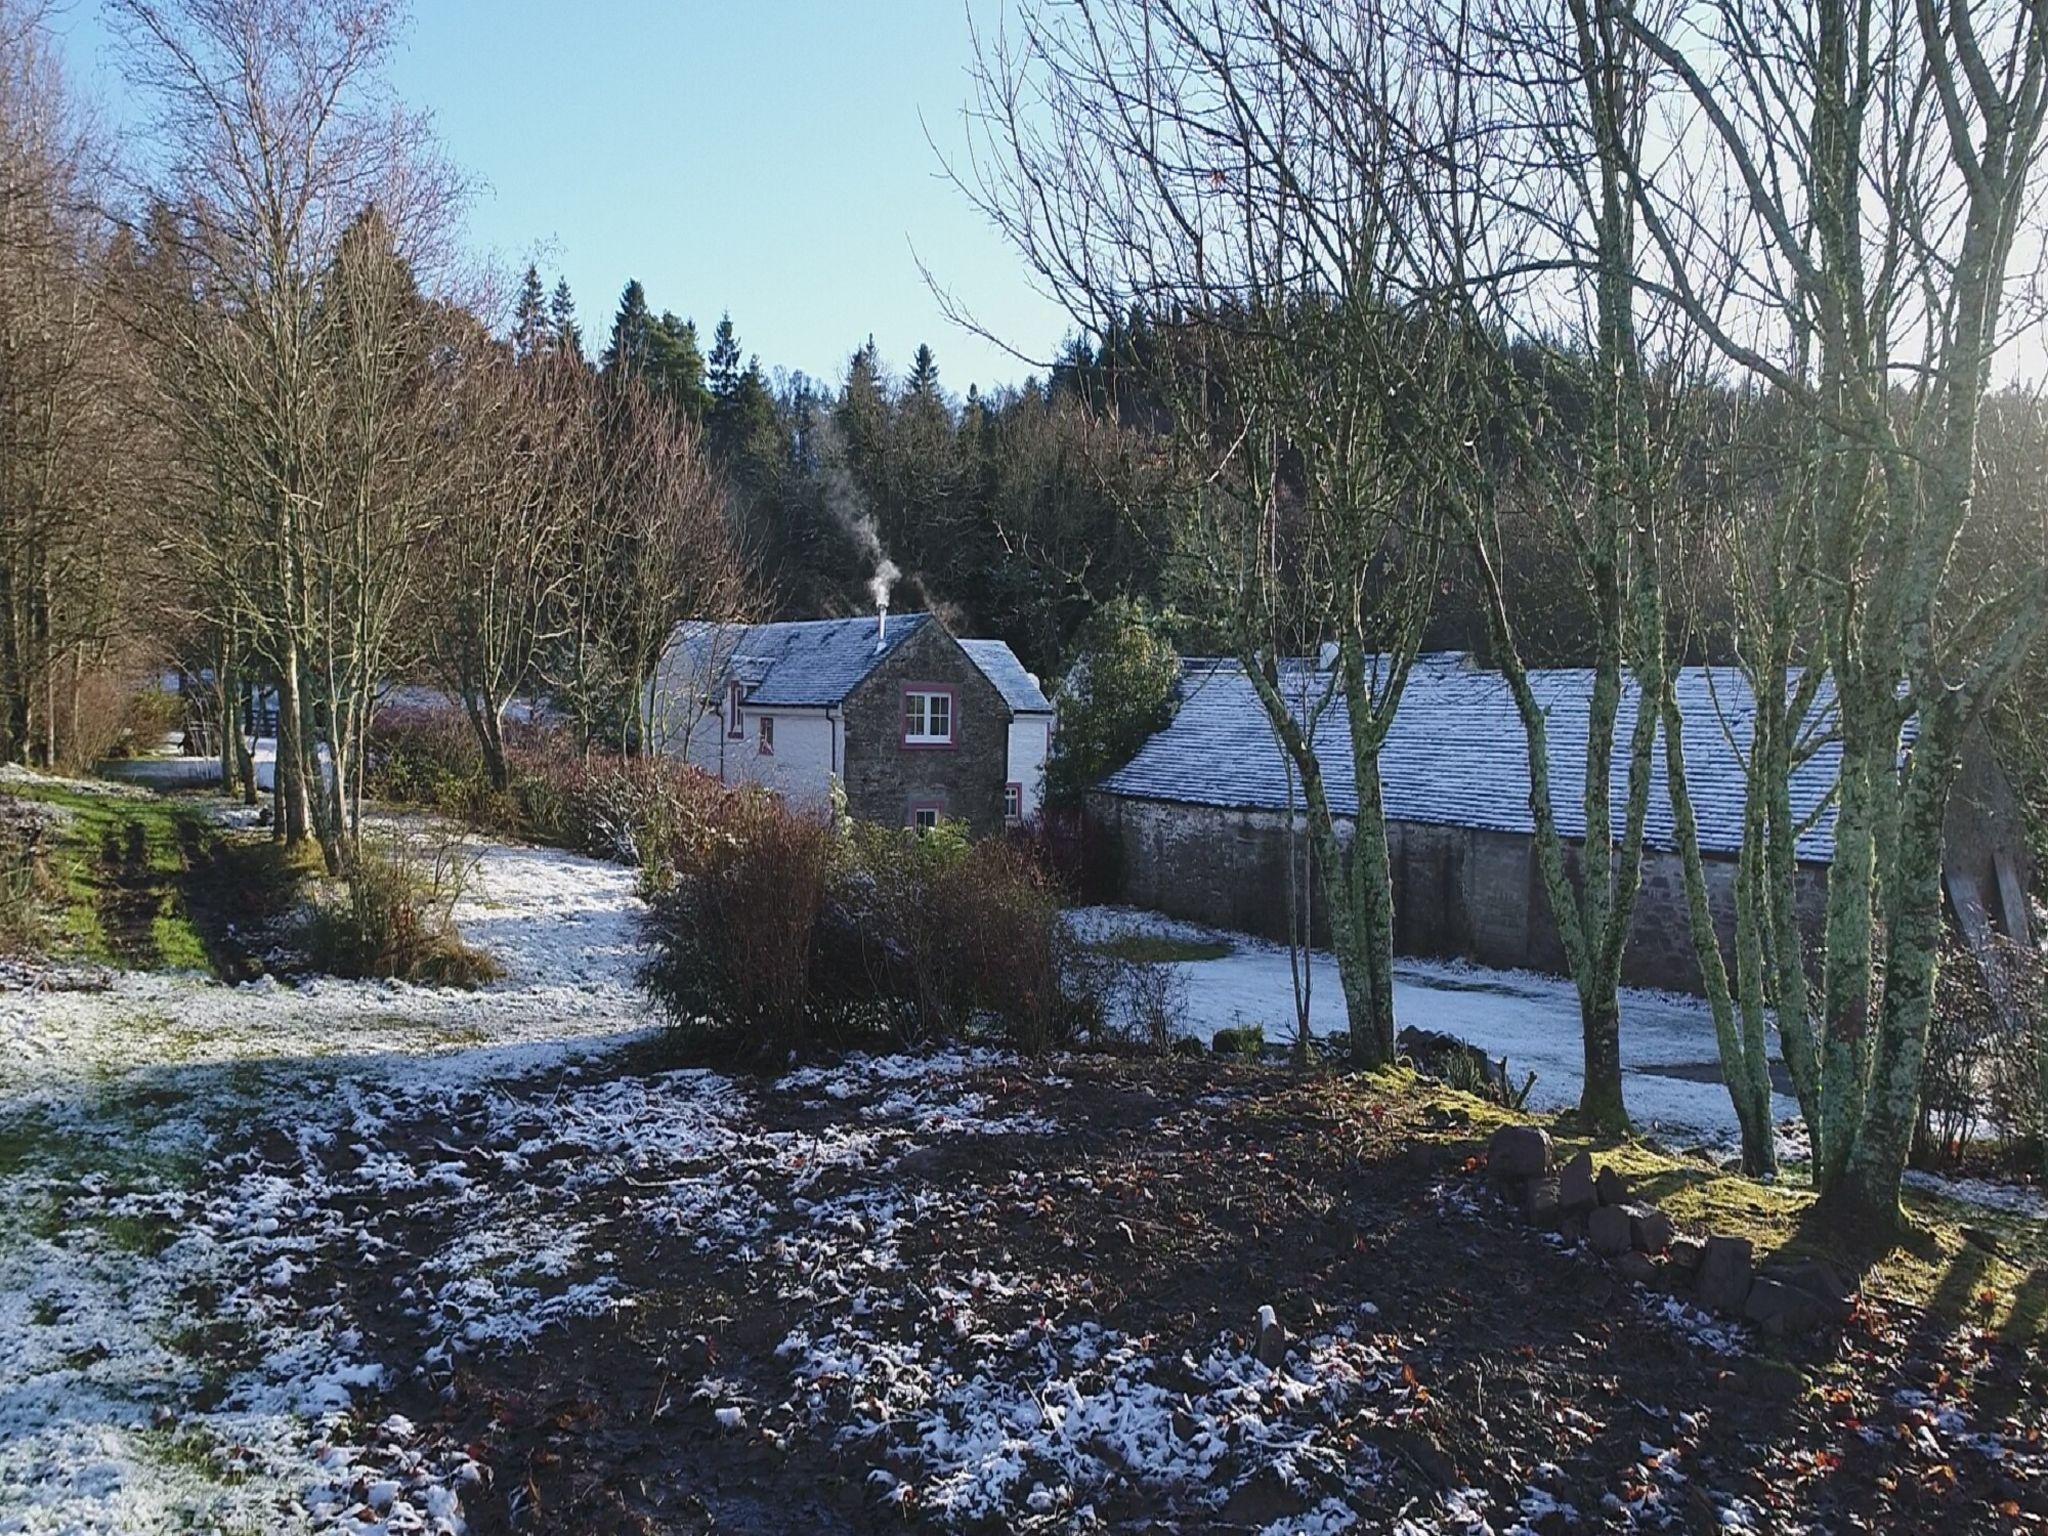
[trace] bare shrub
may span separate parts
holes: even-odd
[[[648,925],[658,950],[644,981],[680,1029],[751,1056],[766,1056],[816,1039],[831,1026],[830,1014],[815,1007],[810,973],[831,855],[829,828],[789,813],[765,791],[732,796],[722,801],[696,841],[681,849],[649,905]]]
[[[363,837],[350,854],[342,872],[342,899],[316,907],[305,935],[309,958],[317,968],[339,976],[369,979],[396,979],[431,985],[474,987],[503,973],[491,958],[463,943],[452,912],[474,875],[476,856],[456,839],[392,835]]]
[[[40,953],[45,935],[41,907],[49,886],[46,861],[46,842],[55,817],[48,807],[0,795],[0,955],[19,956]]]
[[[1148,1049],[1162,1054],[1170,1050],[1189,1007],[1189,989],[1184,975],[1174,965],[1130,963],[1124,983],[1125,1026],[1135,1041]]]

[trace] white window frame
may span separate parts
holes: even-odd
[[[903,695],[903,720],[902,741],[904,745],[916,747],[949,747],[955,745],[957,724],[955,694],[953,689],[928,686],[905,687]],[[932,724],[938,703],[943,703],[944,731],[934,730]],[[913,717],[918,724],[913,730]]]

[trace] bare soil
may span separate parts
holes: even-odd
[[[1481,1140],[1441,1095],[1400,1093],[1384,1081],[1197,1061],[1081,1058],[1045,1075],[991,1067],[973,1082],[994,1113],[1050,1116],[1057,1133],[938,1138],[889,1168],[832,1172],[808,1186],[814,1200],[871,1188],[909,1210],[896,1284],[928,1300],[982,1271],[1028,1282],[975,1292],[971,1333],[934,1336],[932,1304],[874,1315],[876,1334],[947,1356],[961,1380],[993,1361],[999,1337],[1089,1320],[1151,1344],[1160,1361],[1199,1354],[1227,1335],[1252,1348],[1257,1309],[1270,1304],[1295,1339],[1353,1322],[1400,1364],[1391,1385],[1350,1404],[1326,1432],[1349,1455],[1297,1486],[1231,1465],[1236,1491],[1218,1508],[1201,1488],[1149,1484],[1139,1468],[1066,1500],[965,1524],[920,1506],[915,1450],[861,1409],[862,1383],[799,1382],[781,1345],[843,1306],[826,1277],[809,1287],[771,1279],[766,1263],[635,1217],[647,1189],[631,1172],[573,1187],[580,1217],[608,1219],[606,1263],[632,1304],[551,1326],[527,1347],[431,1361],[412,1272],[451,1239],[394,1196],[377,1227],[388,1246],[315,1277],[400,1379],[360,1420],[402,1412],[433,1442],[466,1449],[488,1476],[463,1502],[472,1532],[876,1532],[917,1528],[1261,1532],[1334,1498],[1365,1531],[1459,1529],[1462,1516],[1541,1533],[1624,1529],[2004,1532],[2048,1528],[2047,1381],[2035,1350],[1869,1304],[1842,1335],[1789,1345],[1745,1335],[1737,1353],[1719,1354],[1585,1254],[1523,1228],[1491,1198],[1473,1160]],[[859,1127],[861,1102],[762,1094],[771,1128]],[[423,1150],[471,1148],[486,1124],[454,1110],[391,1131]],[[567,1172],[540,1159],[510,1173],[478,1155],[473,1177],[544,1187]],[[744,1428],[721,1424],[695,1387],[710,1377],[749,1407]],[[537,1126],[549,1113],[545,1082],[508,1087]],[[782,1198],[772,1242],[804,1236]],[[651,1073],[672,1064],[651,1053],[620,1070]],[[281,1136],[263,1154],[286,1164],[297,1154]]]

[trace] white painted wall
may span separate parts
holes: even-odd
[[[1042,714],[1013,717],[1008,729],[1008,780],[1022,786],[1022,813],[1027,820],[1036,815],[1043,801],[1045,764],[1048,756],[1052,721]]]
[[[757,783],[772,788],[793,805],[816,807],[828,804],[837,756],[835,739],[840,723],[822,711],[791,711],[772,709],[742,713],[743,738],[724,740],[726,783]],[[764,717],[773,719],[774,753],[764,756],[760,750],[760,722]]]

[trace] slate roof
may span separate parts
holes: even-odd
[[[683,650],[682,665],[689,673],[719,687],[730,676],[746,684],[745,704],[750,707],[828,707],[839,704],[884,661],[933,620],[927,613],[891,613],[877,645],[878,620],[872,614],[853,618],[740,625],[691,622],[679,626],[670,644]],[[1014,711],[1050,711],[1051,705],[1004,641],[968,640],[959,643]]]
[[[1381,757],[1387,819],[1532,834],[1526,738],[1506,682],[1499,673],[1476,669],[1463,653],[1433,653],[1417,661]],[[1249,679],[1231,662],[1206,662],[1187,667],[1177,717],[1100,787],[1127,798],[1284,811],[1289,805],[1285,761]],[[1687,666],[1677,679],[1689,773],[1703,850],[1731,856],[1740,849],[1745,788],[1742,760],[1754,720],[1754,702],[1738,669]],[[1539,669],[1530,680],[1547,713],[1554,815],[1564,837],[1582,837],[1585,736],[1593,673],[1584,669]],[[1355,816],[1357,802],[1345,706],[1340,698],[1317,723],[1316,745],[1334,810]],[[1840,748],[1829,739],[1795,773],[1791,799],[1795,814],[1806,819],[1825,801],[1839,774]],[[1628,749],[1640,693],[1626,683],[1610,766],[1615,834],[1622,832]],[[1660,737],[1656,752],[1646,835],[1656,848],[1675,847]],[[1831,803],[1799,839],[1800,859],[1824,864],[1833,858],[1835,813]],[[1814,709],[1813,729],[1832,717],[1832,690],[1824,688]],[[1294,673],[1295,688],[1312,690],[1328,673]]]
[[[1053,707],[1035,678],[1030,674],[1004,641],[984,639],[962,639],[958,642],[977,667],[997,689],[1012,710],[1021,713],[1050,713]]]

